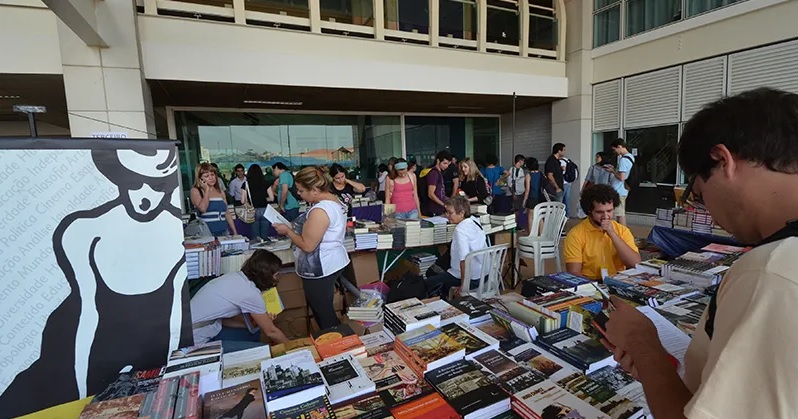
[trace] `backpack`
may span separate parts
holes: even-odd
[[[417,179],[417,194],[419,199],[419,203],[421,207],[419,210],[420,213],[426,210],[428,201],[429,201],[427,175],[433,169],[429,168],[424,168],[420,173]]]
[[[565,173],[564,171],[563,177],[565,181],[570,183],[576,181],[578,177],[578,167],[572,160],[568,159],[566,163]]]
[[[393,281],[389,283],[390,289],[387,299],[387,303],[395,302],[413,298],[423,299],[427,298],[427,284],[424,278],[407,271],[400,279]]]
[[[628,159],[631,163],[632,161],[632,166],[628,174],[625,182],[628,189],[636,188],[639,187],[640,183],[639,171],[636,163],[634,159],[633,159],[625,155],[620,158],[624,159]]]
[[[296,183],[293,174],[289,174],[291,175],[292,184],[288,189],[291,195],[295,198],[297,202],[301,202],[302,201],[301,197],[300,197],[296,187]]]

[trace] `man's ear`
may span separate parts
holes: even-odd
[[[731,177],[736,169],[736,163],[733,155],[729,150],[724,144],[716,144],[710,151],[710,157],[716,162],[723,172],[725,172],[727,176]]]

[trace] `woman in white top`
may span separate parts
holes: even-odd
[[[443,298],[448,298],[450,288],[455,287],[459,288],[464,281],[465,265],[466,256],[473,251],[481,250],[487,248],[487,240],[486,235],[481,225],[476,218],[471,217],[469,200],[461,196],[455,196],[445,203],[446,216],[450,223],[457,225],[454,231],[450,251],[450,268],[445,272],[426,279],[431,294],[439,295]],[[478,256],[472,259],[470,269],[470,289],[478,287],[482,269],[482,258]]]
[[[288,341],[283,332],[275,326],[272,317],[267,312],[262,292],[276,286],[277,282],[277,273],[283,263],[277,256],[266,250],[259,249],[245,262],[240,272],[232,272],[212,280],[203,286],[190,301],[193,329],[194,343],[198,345],[213,340],[221,340],[226,353],[261,345],[259,334],[250,333],[241,315],[249,315],[257,326],[275,343],[283,343]]]
[[[335,283],[349,263],[349,258],[343,243],[346,229],[346,208],[336,196],[330,192],[331,180],[321,168],[309,167],[300,171],[295,177],[297,192],[303,200],[312,205],[307,212],[296,219],[291,226],[275,223],[274,228],[279,234],[288,236],[295,246],[296,272],[302,278],[306,298],[320,329],[334,327],[340,323],[334,310],[333,301]]]

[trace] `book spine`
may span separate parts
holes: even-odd
[[[174,411],[176,397],[179,384],[179,378],[177,377],[163,379],[160,383],[152,413],[152,419],[172,419]]]
[[[187,374],[179,377],[179,383],[173,417],[175,419],[185,419],[187,407],[190,388],[189,377],[192,374]]]

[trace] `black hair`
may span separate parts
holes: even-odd
[[[628,146],[623,138],[619,138],[611,142],[610,147],[611,145],[611,148],[623,147],[625,148]]]
[[[514,158],[514,163],[517,163],[525,160],[526,159],[524,155],[520,154],[516,154]]]
[[[580,205],[585,214],[590,214],[592,211],[595,203],[602,204],[612,203],[614,208],[620,206],[620,198],[618,192],[608,185],[602,184],[595,184],[587,187],[583,190],[580,199]]]
[[[616,162],[617,162],[618,157],[616,153],[610,151],[606,151],[601,153],[601,160],[602,158],[601,164],[604,165],[612,165],[613,167],[617,166]]]
[[[329,177],[333,177],[339,173],[344,173],[346,177],[347,172],[345,168],[339,164],[335,163],[329,166]]]
[[[556,154],[565,149],[565,144],[561,143],[555,143],[552,148],[552,154]]]
[[[452,156],[449,152],[445,150],[442,150],[437,153],[435,157],[436,161],[451,161],[452,157]]]
[[[266,191],[268,188],[262,168],[257,164],[252,164],[247,171],[246,175],[246,179],[247,185],[250,191]],[[259,192],[252,192],[253,196]],[[254,199],[254,196],[249,198]]]
[[[257,249],[244,264],[241,269],[245,276],[257,286],[258,290],[265,291],[276,286],[275,274],[278,272],[282,265],[281,259],[271,252],[264,249]]]
[[[280,162],[277,162],[272,165],[273,170],[274,169],[286,170],[288,169],[286,165],[284,163]]]
[[[219,169],[218,165],[215,163],[210,163],[210,165],[217,169],[217,174],[219,170]]]
[[[539,161],[534,157],[527,157],[525,160],[525,165],[527,169],[531,171],[535,171],[539,170]]]
[[[238,164],[234,167],[234,171],[238,170],[239,169],[246,170],[244,166],[242,164]]]
[[[713,147],[722,144],[737,158],[761,165],[772,171],[790,174],[798,174],[798,95],[769,88],[759,88],[721,99],[706,106],[692,117],[685,125],[678,147],[679,163],[687,178],[699,176],[706,180],[717,163],[710,154]]]
[[[380,173],[388,171],[388,165],[383,163],[378,165],[378,172]]]
[[[498,159],[496,155],[494,154],[487,154],[485,160],[487,165],[497,165],[498,163]]]

